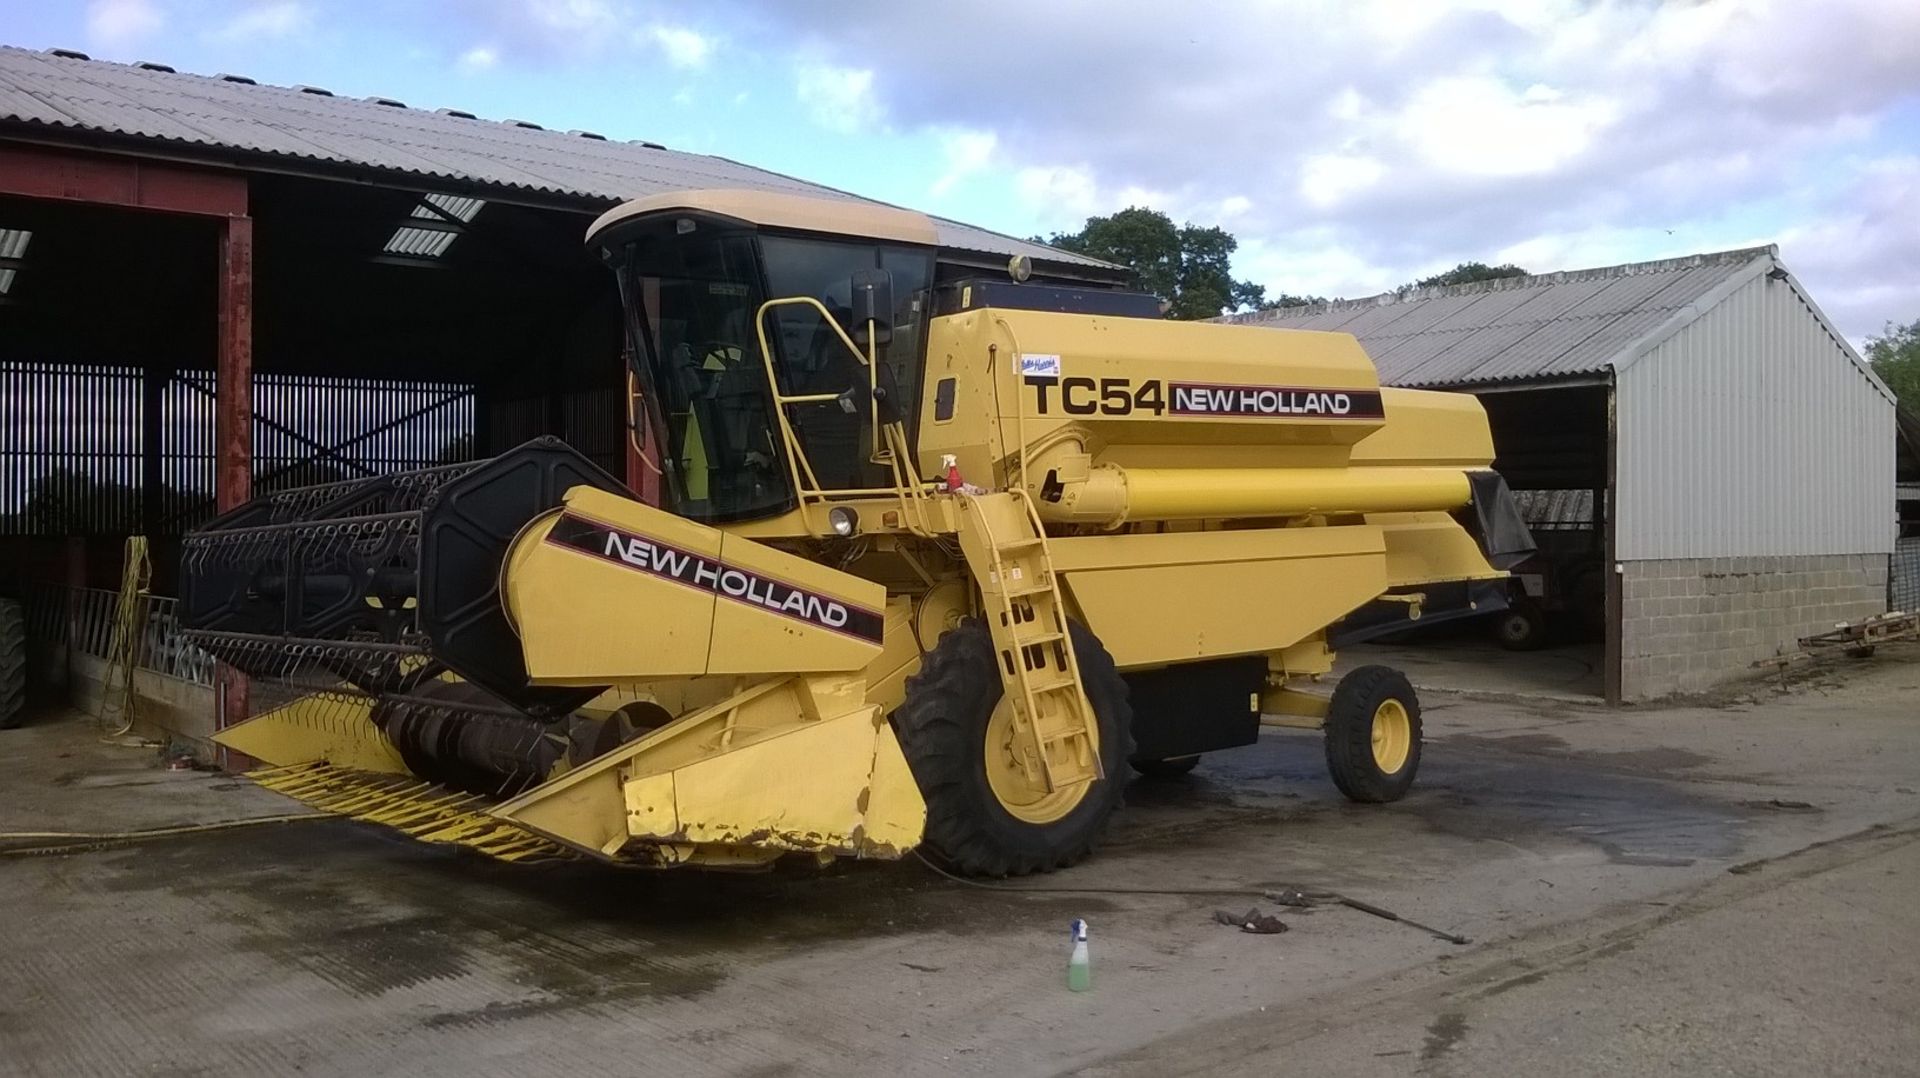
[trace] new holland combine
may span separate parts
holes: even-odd
[[[695,191],[634,201],[599,218],[588,238],[618,278],[629,324],[631,430],[664,490],[655,508],[559,441],[534,441],[490,460],[268,495],[220,517],[186,542],[182,617],[201,645],[255,679],[258,716],[219,735],[224,745],[260,760],[259,781],[322,807],[512,859],[568,855],[655,866],[762,867],[783,856],[896,858],[920,845],[959,872],[1002,876],[1057,868],[1088,854],[1119,803],[1128,771],[1180,772],[1203,754],[1253,742],[1262,723],[1323,728],[1331,777],[1350,799],[1383,803],[1403,796],[1421,763],[1420,706],[1404,677],[1382,666],[1356,669],[1325,692],[1336,644],[1417,619],[1499,608],[1506,568],[1531,547],[1493,462],[1487,421],[1473,397],[1385,388],[1352,336],[1165,321],[1153,297],[1029,281],[1030,263],[983,275],[941,249],[928,217],[869,204],[740,191]]]

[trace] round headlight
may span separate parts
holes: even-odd
[[[833,507],[829,512],[829,522],[835,533],[842,537],[850,537],[858,533],[858,519],[857,514],[853,509],[844,507]]]

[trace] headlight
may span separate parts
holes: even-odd
[[[858,533],[858,515],[853,509],[845,507],[834,507],[829,512],[829,521],[835,533],[842,537],[850,537]]]

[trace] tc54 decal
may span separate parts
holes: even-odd
[[[1382,398],[1377,389],[1329,389],[1257,385],[1220,384],[1117,378],[1063,378],[1027,376],[1024,381],[1036,393],[1036,414],[1126,416],[1138,412],[1179,417],[1194,417],[1375,420],[1385,419]]]

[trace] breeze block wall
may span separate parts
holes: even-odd
[[[1793,647],[1799,638],[1830,629],[1834,624],[1883,612],[1887,609],[1888,559],[1886,554],[1768,556],[1630,561],[1622,563],[1621,696],[1630,702],[1701,690],[1754,673],[1751,663]]]

